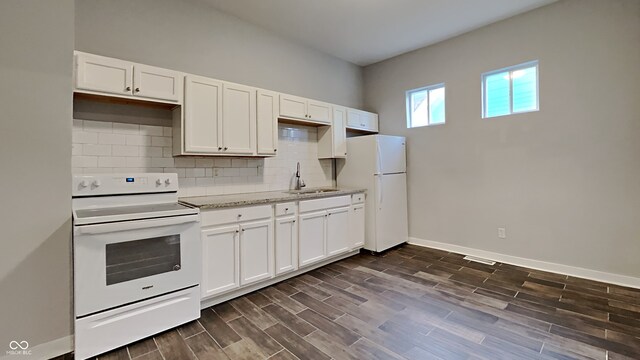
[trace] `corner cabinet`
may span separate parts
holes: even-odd
[[[178,142],[174,149],[178,150],[176,155],[199,155],[256,156],[256,88],[191,75],[187,75],[185,79],[185,90],[184,115],[182,121],[174,121],[174,126],[183,130],[179,132],[173,142]]]
[[[183,91],[183,74],[175,71],[126,61],[122,60],[79,52],[75,52],[75,91],[99,95],[105,95],[172,103],[182,103]]]

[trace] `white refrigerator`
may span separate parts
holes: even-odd
[[[405,137],[380,135],[363,136],[347,138],[347,159],[337,162],[337,183],[338,187],[357,188],[367,189],[365,204],[365,249],[377,252],[383,251],[408,240],[407,191],[406,182],[406,142]]]

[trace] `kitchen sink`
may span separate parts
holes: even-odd
[[[303,190],[293,190],[287,191],[287,193],[292,194],[298,195],[311,194],[319,194],[340,191],[337,189],[307,189]]]

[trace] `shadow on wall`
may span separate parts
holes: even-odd
[[[11,350],[9,346],[11,341],[28,342],[28,350],[32,351],[30,356],[25,356],[31,359],[44,359],[49,358],[51,354],[38,353],[42,351],[37,345],[69,336],[73,329],[72,275],[71,218],[69,218],[57,229],[38,247],[31,252],[13,269],[0,279],[0,286],[3,302],[7,304],[21,304],[21,308],[9,308],[3,305],[0,309],[0,358],[4,357],[7,351]],[[38,294],[65,294],[58,297],[49,297],[48,299],[34,298],[24,295],[34,293],[33,287],[39,288]],[[54,330],[47,334],[34,337],[35,329],[40,327],[43,322],[47,323],[50,328]],[[67,291],[60,291],[61,287]]]

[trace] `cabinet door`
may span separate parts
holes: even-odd
[[[182,74],[170,70],[143,65],[135,64],[133,73],[134,95],[149,98],[179,102],[182,92]]]
[[[222,112],[222,82],[215,80],[206,78],[191,76],[186,76],[185,81],[184,128],[185,144],[185,151],[198,153],[209,154],[219,153],[222,149],[221,142],[221,132],[220,132]]]
[[[208,297],[240,287],[240,269],[239,262],[240,258],[239,247],[239,227],[235,225],[233,226],[228,226],[202,231],[203,255],[202,298]]]
[[[350,249],[349,238],[349,207],[344,207],[328,210],[327,213],[327,252],[328,256],[337,255],[346,252]]]
[[[275,274],[277,275],[291,271],[297,270],[298,254],[298,229],[295,215],[288,217],[276,218],[275,223]]]
[[[241,263],[240,270],[241,278],[240,282],[242,286],[273,277],[273,219],[240,224],[240,255]]]
[[[364,246],[365,238],[365,208],[363,203],[353,205],[350,213],[349,224],[349,237],[350,247],[353,249],[360,248]]]
[[[307,99],[290,95],[280,94],[280,116],[284,117],[295,118],[308,119],[307,106]]]
[[[251,155],[255,154],[256,149],[255,145],[256,127],[256,89],[251,87],[235,84],[225,83],[223,92],[222,121],[222,138],[223,152],[233,154],[244,154]]]
[[[76,89],[111,93],[123,95],[132,95],[133,64],[129,62],[110,58],[80,53],[76,54]]]
[[[366,118],[365,122],[367,129],[373,132],[378,132],[378,114],[366,112],[362,115]]]
[[[309,100],[307,108],[308,119],[329,124],[331,123],[332,115],[332,108],[331,104]]]
[[[363,115],[364,115],[360,110],[354,109],[348,109],[347,112],[347,127],[359,129],[366,129],[367,125],[366,120]]]
[[[320,261],[326,257],[325,242],[326,236],[326,219],[327,215],[326,211],[319,211],[299,215],[299,244],[298,248],[299,252],[299,265],[300,267]]]
[[[262,90],[257,90],[257,152],[261,155],[275,155],[278,147],[278,124],[279,106],[278,93]]]
[[[346,113],[345,108],[337,107],[333,107],[333,122],[332,126],[333,142],[334,158],[344,158],[347,156],[346,135]]]

